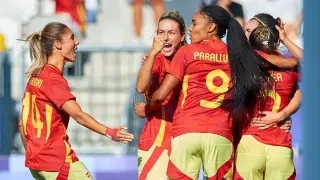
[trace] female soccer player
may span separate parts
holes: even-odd
[[[274,42],[273,46],[279,47],[279,36],[278,29],[281,34],[284,40],[280,42],[282,42],[293,55],[293,56],[297,58],[288,57],[278,58],[271,54],[270,53],[267,60],[279,67],[286,68],[286,67],[290,68],[294,68],[297,64],[302,58],[303,53],[301,48],[287,38],[282,26],[282,28],[278,26],[281,20],[278,18],[276,19],[272,16],[270,14],[260,13],[251,18],[246,25],[245,29],[246,35],[248,39],[252,31],[259,26],[264,26],[270,28],[271,32],[275,32],[274,37],[275,42]],[[278,113],[276,112],[264,112],[265,117],[262,119],[267,121],[272,120],[276,120],[281,121],[288,115],[284,115],[283,112]],[[279,127],[287,131],[289,131],[291,127],[291,118]],[[298,89],[292,100],[294,102],[299,102],[299,99],[301,99],[302,93],[300,89]],[[262,128],[266,128],[270,126],[270,124],[263,124],[261,121],[260,123],[261,126],[266,125],[266,126]]]
[[[193,16],[192,24],[189,29],[190,33],[191,45],[187,45],[180,48],[173,59],[167,74],[160,86],[146,106],[145,112],[147,115],[155,109],[159,107],[162,103],[173,90],[181,84],[182,86],[177,109],[174,115],[172,131],[173,138],[172,143],[172,148],[167,173],[168,177],[172,179],[197,179],[202,163],[205,175],[210,179],[230,179],[233,159],[232,132],[232,120],[230,116],[242,120],[248,112],[248,107],[255,104],[259,96],[271,88],[272,83],[269,78],[269,74],[265,67],[267,62],[251,48],[241,27],[237,21],[231,17],[227,11],[220,7],[215,5],[203,7],[203,8]],[[224,44],[220,39],[225,35],[227,28],[229,33],[227,39],[228,45]],[[231,98],[231,109],[223,101]]]
[[[301,96],[294,95],[299,98],[291,99],[292,95],[297,93],[297,83],[299,76],[297,72],[293,69],[278,69],[270,72],[276,82],[275,89],[268,94],[266,103],[265,110],[275,112],[284,116],[284,118],[279,120],[277,118],[268,120],[262,118],[255,118],[254,122],[248,125],[249,127],[243,130],[241,139],[236,152],[236,168],[235,179],[246,179],[250,180],[269,179],[295,179],[295,170],[293,160],[293,154],[291,142],[291,134],[279,128],[277,125],[282,123],[282,120],[296,111],[301,103]],[[273,54],[277,53],[276,51],[279,34],[278,30],[272,31],[268,26],[260,26],[255,29],[252,32],[249,39],[251,45],[257,50],[262,51],[261,55],[267,58],[269,54]],[[277,27],[281,33],[280,38],[281,42],[286,43],[284,42],[289,40],[286,37],[282,26]],[[268,122],[269,127],[261,129],[254,125],[257,123],[261,123],[261,119],[266,122]],[[292,53],[302,55],[298,52],[293,51]],[[260,116],[256,113],[256,117]]]
[[[140,136],[138,147],[139,167],[139,180],[150,179],[150,180],[157,179],[166,178],[166,172],[169,159],[168,151],[170,151],[171,145],[171,131],[173,114],[177,105],[180,91],[180,87],[176,87],[174,91],[167,97],[160,107],[159,107],[147,116],[147,120]],[[148,101],[156,89],[158,89],[168,70],[174,55],[180,47],[186,44],[185,36],[186,34],[186,27],[183,18],[178,11],[170,11],[162,15],[159,20],[157,34],[154,38],[152,47],[143,65],[138,74],[136,88],[139,93],[145,93]],[[144,113],[144,103],[136,103],[136,111],[138,116]]]
[[[30,48],[30,55],[32,63],[27,73],[29,78],[24,95],[23,103],[22,116],[20,122],[20,134],[26,150],[26,159],[25,164],[30,170],[35,179],[93,179],[83,162],[79,161],[74,151],[71,149],[66,132],[68,125],[70,116],[80,124],[95,132],[108,137],[115,141],[126,144],[133,139],[132,135],[123,131],[127,127],[121,126],[114,129],[101,124],[89,115],[82,111],[74,96],[71,93],[67,81],[63,76],[63,70],[66,62],[76,62],[76,56],[75,51],[79,43],[69,28],[65,24],[53,22],[48,24],[39,32],[34,33],[27,38]]]

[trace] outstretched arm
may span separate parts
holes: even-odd
[[[120,126],[114,129],[108,127],[100,123],[93,118],[91,116],[84,112],[82,110],[78,103],[74,100],[69,100],[63,104],[62,109],[68,114],[77,122],[83,126],[93,131],[102,135],[104,135],[114,140],[115,141],[126,144],[133,139],[133,135],[129,133],[122,131],[123,130],[127,129],[126,127],[122,126]]]

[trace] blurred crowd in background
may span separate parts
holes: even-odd
[[[301,0],[233,0],[136,0],[31,0],[27,1],[19,0],[0,0],[0,21],[2,25],[0,28],[0,51],[7,47],[13,47],[16,43],[16,39],[25,37],[32,32],[40,29],[43,25],[42,21],[50,19],[67,23],[80,38],[85,40],[84,43],[104,43],[129,44],[150,45],[151,41],[150,33],[152,35],[155,29],[155,23],[164,11],[175,9],[181,11],[185,18],[186,23],[190,25],[192,15],[200,6],[204,6],[210,4],[216,4],[222,6],[227,10],[244,26],[247,21],[256,14],[261,13],[268,13],[276,17],[282,18],[286,24],[286,31],[291,39],[299,42],[301,35],[302,12],[303,10]],[[122,27],[128,27],[124,24],[128,24],[132,28],[122,29]],[[148,42],[144,42],[146,34],[148,37]],[[124,35],[113,33],[117,31]],[[94,36],[99,36],[100,41]],[[125,41],[121,36],[125,36]],[[108,38],[116,40],[107,40]],[[148,30],[152,32],[145,32]]]

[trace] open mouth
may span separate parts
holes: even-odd
[[[77,45],[74,49],[73,54],[74,57],[76,57],[76,50],[78,49]]]
[[[166,51],[170,51],[172,48],[173,47],[172,44],[170,44],[166,43],[164,46],[163,50]]]

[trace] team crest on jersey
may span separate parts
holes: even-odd
[[[85,171],[84,169],[84,173],[85,175],[88,179],[92,177],[91,176],[90,172],[86,169]]]

